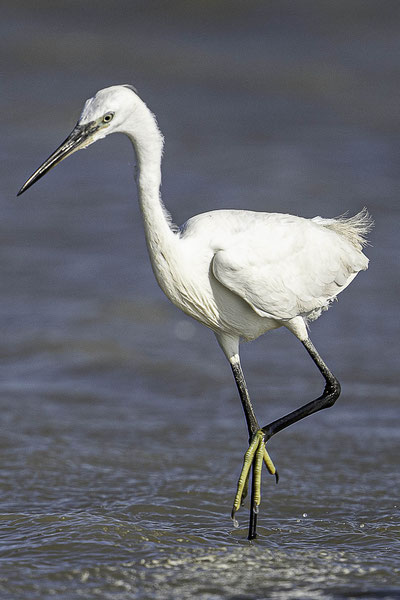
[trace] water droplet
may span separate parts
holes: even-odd
[[[239,524],[236,518],[232,518],[234,528],[238,528],[239,526]]]
[[[302,517],[303,515],[303,518],[305,518],[309,515],[307,513],[303,513]]]
[[[253,508],[253,510],[254,514],[258,514],[259,512],[259,506],[257,505],[256,504]]]

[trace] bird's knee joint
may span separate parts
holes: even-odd
[[[341,391],[341,387],[339,381],[335,378],[329,381],[328,381],[325,387],[324,391],[324,395],[326,398],[326,403],[324,407],[329,408],[333,406],[340,395]]]

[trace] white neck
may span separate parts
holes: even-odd
[[[134,146],[138,162],[139,173],[137,179],[137,183],[139,202],[143,218],[146,240],[154,272],[159,283],[162,288],[161,273],[164,269],[163,263],[175,246],[178,238],[171,228],[170,217],[163,204],[160,196],[161,176],[161,163],[163,147],[163,136],[159,130],[154,116],[143,102],[141,107],[136,107],[135,120],[135,125],[130,127],[127,122],[125,132],[131,140]]]

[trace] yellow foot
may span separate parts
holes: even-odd
[[[234,522],[235,527],[239,526],[234,516],[247,496],[250,468],[254,462],[253,493],[254,503],[253,510],[257,511],[259,505],[261,500],[261,479],[262,463],[264,462],[270,474],[275,475],[277,483],[278,481],[278,473],[265,447],[263,430],[259,429],[254,435],[252,439],[249,447],[244,456],[243,465],[237,486],[237,490],[232,510],[231,516]]]

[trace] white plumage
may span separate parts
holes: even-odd
[[[316,218],[311,220],[289,215],[235,210],[220,210],[199,215],[189,220],[175,236],[179,242],[167,264],[155,260],[156,276],[168,297],[185,312],[213,329],[215,333],[250,340],[269,330],[284,325],[292,329],[294,324],[298,329],[300,325],[291,321],[298,318],[314,320],[351,281],[359,271],[367,268],[368,260],[361,251],[363,239],[361,234],[369,222],[366,210],[351,219],[336,220]],[[161,249],[152,250],[156,255]]]
[[[180,228],[173,226],[160,198],[163,139],[154,116],[131,86],[114,86],[100,91],[86,103],[77,125],[69,137],[27,181],[18,193],[24,191],[52,167],[70,154],[114,132],[123,132],[131,139],[137,155],[139,170],[137,181],[139,199],[151,263],[158,283],[170,300],[186,313],[212,329],[232,368],[242,401],[251,440],[260,434],[266,463],[264,443],[276,432],[307,415],[333,404],[340,392],[340,386],[309,340],[307,322],[318,318],[336,296],[346,288],[358,272],[367,268],[368,260],[361,250],[372,223],[365,209],[352,218],[324,219],[320,217],[309,219],[284,214],[255,212],[243,210],[219,210],[198,215],[189,220]],[[301,340],[325,379],[326,385],[321,397],[260,430],[252,408],[240,364],[239,353],[239,340],[251,340],[270,330],[286,326]],[[253,499],[249,537],[255,537],[255,526],[258,484],[253,482]],[[232,512],[237,509],[243,497],[241,492]],[[276,472],[271,462],[270,472]]]

